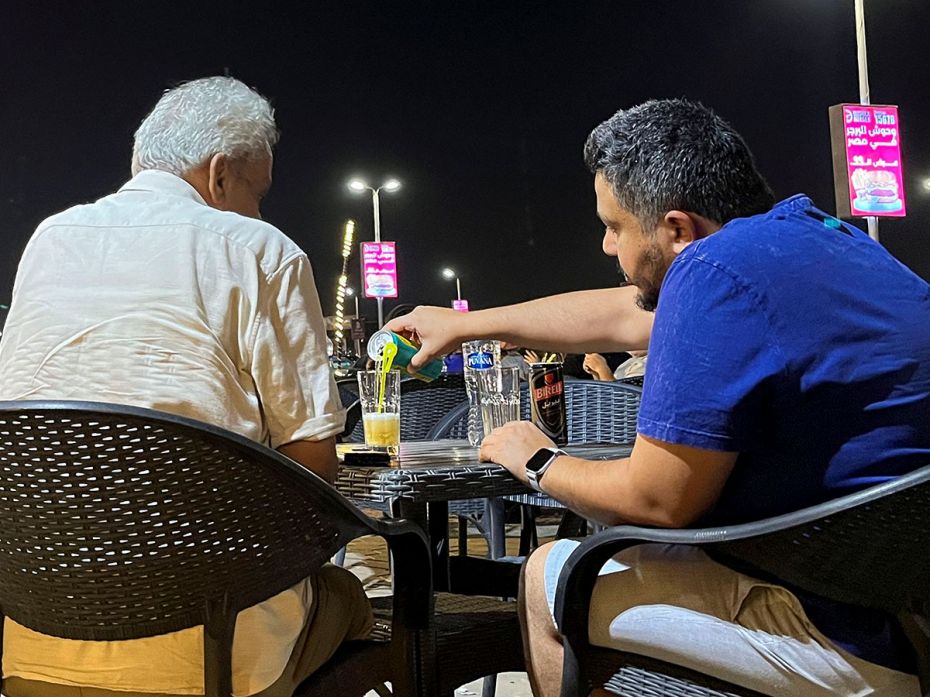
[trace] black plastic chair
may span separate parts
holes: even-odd
[[[352,433],[355,427],[359,422],[361,418],[361,412],[358,406],[359,400],[357,380],[354,375],[351,377],[344,377],[336,380],[336,385],[342,406],[346,411],[346,421],[343,432],[340,436],[340,439],[344,439],[348,434]]]
[[[298,689],[294,696],[362,695],[390,680],[396,694],[417,695],[420,666],[419,632],[437,632],[431,625],[430,561],[424,533],[408,521],[374,520],[361,513],[326,483],[292,460],[238,435],[190,419],[139,408],[86,402],[0,402],[0,606],[4,615],[37,632],[62,638],[97,641],[136,639],[203,625],[206,697],[228,697],[231,693],[231,645],[237,613],[290,587],[315,572],[339,548],[358,536],[373,534],[386,538],[394,559],[394,599],[389,642],[363,641],[346,643],[332,660]]]
[[[353,376],[336,379],[336,385],[343,408],[347,409],[359,401],[357,379]]]
[[[607,560],[624,549],[642,543],[701,545],[716,559],[738,570],[844,603],[906,615],[905,629],[917,653],[922,694],[930,692],[930,634],[926,620],[930,593],[930,465],[883,484],[789,514],[752,523],[711,529],[667,530],[623,526],[607,529],[584,540],[569,558],[560,575],[555,602],[555,619],[564,638],[565,652],[562,697],[580,697],[601,686],[612,694],[690,697],[732,695],[759,697],[759,693],[664,661],[590,645],[588,638],[588,612],[597,574]]]
[[[568,443],[628,443],[635,439],[638,414],[643,387],[618,381],[606,382],[569,378],[565,380],[566,409],[568,418]],[[467,436],[468,404],[458,404],[436,423],[426,438],[433,440],[440,439],[461,439]],[[527,384],[522,384],[521,389],[521,419],[529,420],[531,411]]]

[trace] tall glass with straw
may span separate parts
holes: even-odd
[[[357,375],[366,445],[374,449],[387,451],[390,455],[395,455],[399,452],[400,436],[400,371],[391,369],[396,349],[395,345],[387,344],[384,349],[382,359],[373,370],[359,371]]]

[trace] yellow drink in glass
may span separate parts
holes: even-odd
[[[396,412],[383,412],[381,413],[367,413],[363,414],[365,442],[369,447],[387,448],[391,454],[398,454],[400,439],[400,415]]]

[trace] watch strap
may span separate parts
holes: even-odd
[[[557,457],[568,454],[562,450],[557,448],[543,448],[538,451],[533,456],[527,464],[526,471],[527,480],[530,487],[537,491],[544,493],[540,483],[542,477]],[[535,468],[530,468],[528,464],[544,453],[548,453],[548,457],[542,466]]]

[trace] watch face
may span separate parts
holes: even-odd
[[[526,469],[537,473],[553,456],[553,453],[550,449],[544,448],[535,453],[526,464]]]

